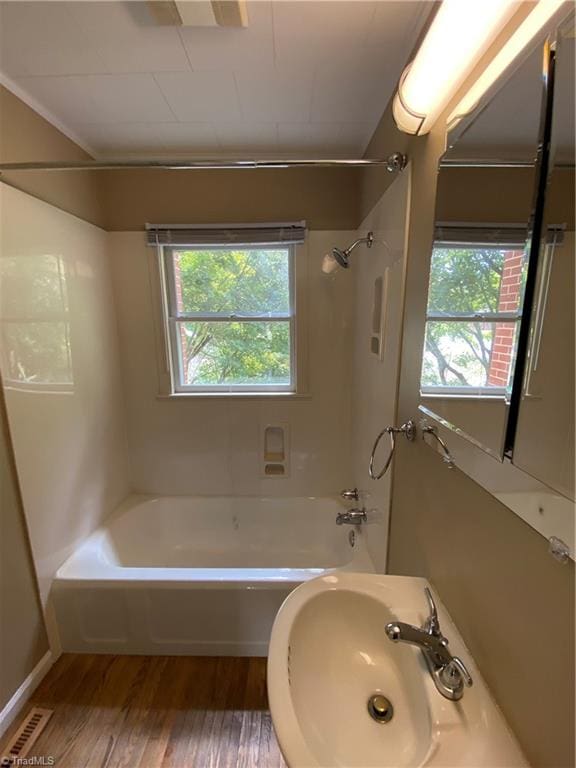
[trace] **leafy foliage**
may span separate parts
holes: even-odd
[[[184,384],[193,385],[289,384],[291,376],[290,366],[291,348],[289,314],[290,310],[289,253],[286,249],[216,249],[212,250],[185,250],[174,253],[179,314],[197,314],[203,319],[178,322]],[[231,320],[211,321],[210,315],[236,316]],[[265,321],[267,316],[283,315],[284,320]],[[242,321],[243,316],[253,316],[263,319]]]
[[[506,251],[500,250],[467,247],[463,248],[434,248],[432,259],[428,303],[428,312],[453,316],[461,314],[494,313],[498,311],[500,288]],[[496,323],[476,321],[460,322],[444,322],[440,319],[427,321],[425,348],[422,375],[422,386],[486,386]]]

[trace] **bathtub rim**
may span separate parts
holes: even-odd
[[[373,570],[362,530],[357,530],[357,545],[350,552],[350,560],[342,564],[321,568],[237,567],[233,568],[213,567],[125,566],[107,560],[101,554],[106,551],[108,531],[114,521],[136,507],[145,504],[164,501],[189,499],[200,500],[247,500],[252,499],[262,502],[279,502],[287,500],[328,501],[342,506],[341,500],[334,496],[305,496],[167,495],[131,493],[107,516],[100,526],[83,539],[69,557],[58,569],[54,577],[52,587],[56,589],[72,588],[80,583],[84,587],[109,587],[113,584],[118,587],[145,588],[151,584],[184,589],[198,588],[277,589],[294,588],[303,582],[325,575],[335,570]]]

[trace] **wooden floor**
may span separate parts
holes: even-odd
[[[163,657],[83,655],[67,655],[60,658],[31,698],[30,706],[41,706],[55,710],[50,721],[27,757],[53,757],[56,768],[279,768],[285,767],[274,735],[266,696],[266,660],[258,658]],[[2,741],[4,746],[18,725],[17,721]]]

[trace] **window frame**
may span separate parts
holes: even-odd
[[[296,274],[296,245],[291,243],[274,243],[265,245],[260,243],[244,243],[231,245],[179,245],[158,247],[161,279],[164,333],[170,377],[171,395],[178,396],[207,396],[296,395],[298,380]],[[289,306],[288,313],[263,313],[255,314],[233,313],[177,313],[175,274],[173,257],[175,252],[189,250],[227,251],[240,250],[286,250],[288,260],[288,284]],[[236,384],[182,385],[182,352],[177,332],[178,324],[186,322],[277,322],[288,323],[290,336],[290,382],[286,384]]]
[[[523,291],[517,312],[505,311],[501,312],[453,313],[434,311],[428,311],[428,298],[432,276],[434,251],[441,248],[464,249],[477,249],[505,251],[515,249],[510,243],[492,243],[488,245],[484,243],[463,241],[456,243],[446,243],[441,240],[435,240],[432,245],[432,256],[429,275],[425,322],[425,340],[429,323],[440,322],[483,322],[515,325],[518,332],[523,318],[524,299]],[[460,399],[502,399],[510,396],[515,363],[515,356],[511,366],[510,383],[508,387],[496,386],[431,385],[422,385],[422,377],[425,349],[422,356],[422,369],[420,375],[420,392],[422,396],[441,398],[453,397]],[[527,265],[527,256],[525,251],[525,257]]]

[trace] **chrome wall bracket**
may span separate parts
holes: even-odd
[[[387,171],[391,173],[400,172],[404,170],[407,164],[408,160],[407,155],[399,152],[395,152],[390,155],[386,158],[386,165]]]
[[[377,480],[381,479],[387,471],[392,461],[396,445],[395,436],[403,433],[408,441],[414,441],[416,434],[416,426],[414,420],[409,420],[400,427],[389,426],[383,429],[378,435],[374,443],[371,454],[369,464],[369,475],[372,479]],[[388,435],[390,440],[390,448],[388,457],[381,471],[377,473],[374,468],[375,456],[380,441],[384,435]]]
[[[567,544],[556,536],[551,536],[549,539],[549,552],[558,562],[565,564],[569,562],[570,558],[570,549]]]

